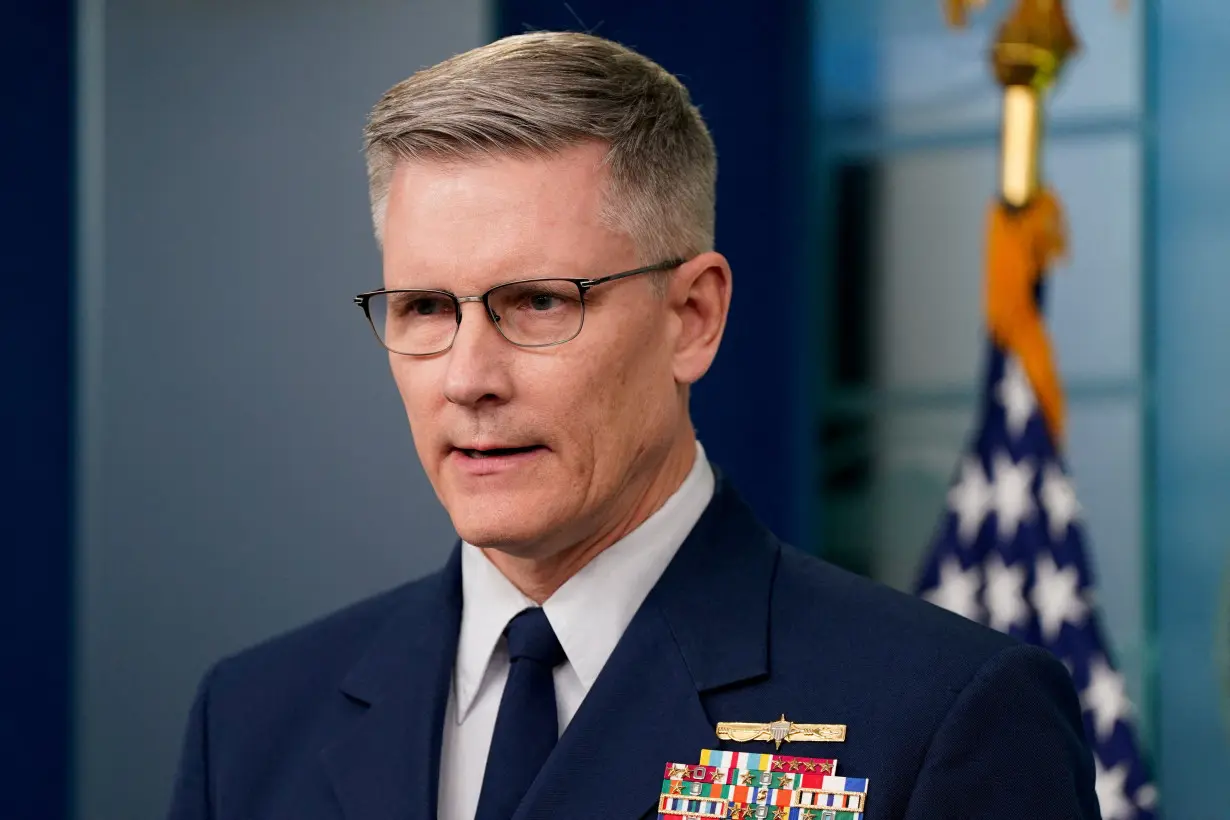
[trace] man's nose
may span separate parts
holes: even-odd
[[[508,358],[514,347],[502,335],[492,320],[484,304],[480,302],[467,302],[460,305],[461,319],[452,347],[446,354],[448,361],[444,389],[446,398],[452,403],[465,406],[473,406],[486,402],[504,402],[511,396],[511,381],[509,375]]]

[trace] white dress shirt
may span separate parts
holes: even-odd
[[[550,596],[542,607],[568,659],[553,672],[560,734],[575,714],[634,615],[696,523],[714,493],[715,479],[700,443],[690,474],[667,502],[636,529],[598,555]],[[509,668],[504,630],[513,616],[535,603],[521,593],[476,547],[463,542],[461,555],[463,608],[456,661],[443,732],[438,820],[474,820],[487,757]]]

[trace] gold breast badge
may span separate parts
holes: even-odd
[[[840,724],[817,724],[795,723],[786,719],[784,712],[778,720],[768,723],[718,722],[716,732],[719,739],[737,742],[770,741],[776,743],[776,748],[780,749],[782,742],[845,742],[847,726]]]

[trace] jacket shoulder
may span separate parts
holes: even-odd
[[[1023,646],[1018,640],[913,596],[835,566],[784,544],[774,586],[775,621],[789,634],[788,640],[809,642],[817,646],[844,645],[851,656],[863,659],[871,666],[895,670],[898,677],[908,680],[918,675],[952,689],[961,689],[983,664],[1006,649]]]

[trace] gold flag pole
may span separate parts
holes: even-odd
[[[989,332],[1000,347],[1015,355],[1031,384],[1057,449],[1062,445],[1064,429],[1064,402],[1061,384],[1036,295],[1040,280],[1047,274],[1050,264],[1066,251],[1066,230],[1058,197],[1040,182],[1041,139],[1043,132],[1043,100],[1078,45],[1061,0],[1020,0],[1001,25],[991,51],[991,66],[1003,92],[999,194],[989,214],[987,255],[986,312]],[[964,27],[969,8],[984,5],[986,0],[943,0],[949,24]]]
[[[1006,202],[1017,207],[1025,206],[1038,188],[1040,143],[1042,128],[1042,95],[1053,86],[1068,58],[1078,47],[1061,0],[1019,0],[1015,10],[1002,24],[992,51],[992,63],[997,80],[1004,89],[1001,170],[1001,192]]]

